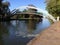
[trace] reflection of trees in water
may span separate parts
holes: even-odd
[[[2,34],[8,34],[8,30],[10,23],[8,22],[2,22],[1,24],[0,22],[1,30]]]
[[[0,35],[0,45],[3,45],[3,42],[1,34]],[[1,33],[1,32],[0,31],[0,33]]]
[[[3,36],[4,36],[8,34],[7,26],[6,23],[2,22],[0,22],[0,45],[3,45],[4,44],[3,39],[2,35]]]

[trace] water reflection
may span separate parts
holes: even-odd
[[[4,45],[3,37],[8,35],[8,30],[7,28],[8,24],[7,26],[5,22],[0,22],[0,45]]]
[[[48,19],[43,19],[43,21],[41,22],[37,20],[25,20],[17,21],[19,20],[14,20],[10,22],[0,22],[0,28],[1,26],[0,31],[0,43],[1,41],[0,45],[26,45],[26,43],[28,43],[31,39],[35,37],[35,35],[39,33],[44,29],[50,26],[50,21],[49,23]]]
[[[34,30],[35,30],[37,25],[40,21],[32,20],[27,20],[28,23],[25,25],[27,25],[27,29],[28,33],[32,34]]]

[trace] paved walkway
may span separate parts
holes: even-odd
[[[28,43],[27,45],[60,45],[60,22],[56,22],[56,23],[52,25],[47,29],[41,32],[41,34],[40,34],[35,38]]]

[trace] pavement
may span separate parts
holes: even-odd
[[[58,22],[57,22],[53,24],[48,28],[43,31],[36,37],[30,41],[27,45],[60,45],[60,21]]]

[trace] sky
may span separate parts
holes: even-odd
[[[47,10],[45,10],[46,8],[45,0],[3,0],[6,1],[10,2],[10,7],[9,7],[11,11],[16,8],[23,6],[28,6],[26,5],[32,4],[37,7],[39,11],[43,13],[44,15],[48,14]]]
[[[36,6],[37,8],[41,8],[41,9],[45,10],[46,4],[45,6],[45,2],[44,4],[45,0],[3,0],[5,1],[9,1],[10,3],[10,9],[12,10],[18,7],[22,6],[26,6],[30,4],[32,4]]]

